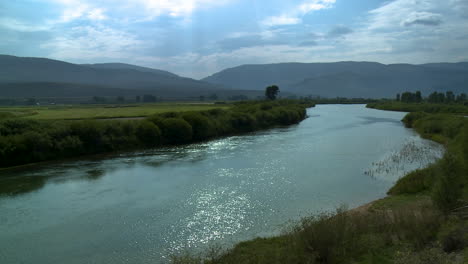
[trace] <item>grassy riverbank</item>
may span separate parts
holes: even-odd
[[[218,108],[202,111],[170,112],[153,115],[141,120],[100,120],[35,120],[20,118],[5,118],[0,121],[0,167],[8,167],[50,160],[74,157],[85,155],[177,144],[185,144],[209,139],[217,137],[254,131],[279,126],[295,124],[306,118],[306,108],[313,106],[310,102],[287,100],[263,101],[237,103],[226,109]]]
[[[468,105],[458,104],[454,103],[450,104],[441,104],[424,102],[418,103],[409,103],[393,101],[384,101],[382,102],[375,102],[367,104],[367,108],[374,108],[382,110],[394,111],[411,112],[441,113],[450,113],[455,114],[468,115]]]
[[[438,114],[416,112],[408,114],[403,121],[406,126],[414,129],[422,136],[444,144],[447,150],[445,156],[430,167],[410,173],[398,181],[394,187],[389,190],[388,197],[353,210],[339,209],[334,213],[326,213],[304,219],[283,235],[270,238],[259,238],[237,244],[234,248],[227,251],[214,251],[204,256],[179,256],[174,258],[173,263],[388,263],[465,263],[468,258],[468,208],[464,207],[468,204],[468,120],[463,117],[437,111]],[[372,107],[380,109],[388,109],[388,103],[381,106],[375,103]],[[396,106],[392,106],[394,110],[407,111]]]

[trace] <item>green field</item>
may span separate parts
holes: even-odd
[[[113,118],[121,118],[144,117],[154,114],[168,112],[175,112],[196,111],[207,110],[215,108],[228,108],[231,106],[222,104],[196,103],[154,103],[152,104],[138,104],[116,105],[76,105],[52,106],[0,107],[0,117],[17,117],[33,119],[51,120],[56,119],[90,119]]]

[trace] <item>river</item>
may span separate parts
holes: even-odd
[[[216,244],[228,247],[241,240],[277,234],[302,217],[325,210],[331,210],[344,204],[352,208],[382,197],[398,178],[414,169],[426,166],[443,155],[443,148],[439,145],[420,138],[412,130],[404,128],[400,121],[406,113],[368,109],[363,105],[320,105],[307,111],[310,117],[298,125],[219,139],[192,145],[127,153],[101,159],[93,158],[51,163],[19,170],[7,170],[0,173],[0,263],[113,263],[164,263],[171,254],[204,248],[208,245]]]

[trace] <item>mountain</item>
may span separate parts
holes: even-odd
[[[179,76],[170,72],[162,70],[144,67],[129,64],[121,63],[100,63],[96,64],[82,64],[80,65],[86,66],[97,69],[125,69],[134,70],[142,72],[146,72],[160,74],[173,77],[179,77]]]
[[[146,91],[160,96],[184,97],[206,95],[214,93],[220,93],[225,90],[219,85],[212,84],[188,78],[184,78],[165,71],[118,63],[81,65],[43,58],[31,58],[0,55],[0,96],[32,96],[32,94],[50,94],[56,91],[63,91],[58,94],[67,94],[67,96],[91,96],[99,94],[113,96],[124,94],[141,94]],[[230,94],[235,93],[229,90]]]
[[[291,92],[302,95],[311,95],[327,97],[366,97],[370,98],[393,97],[398,93],[418,90],[426,95],[434,91],[444,91],[451,90],[457,93],[462,92],[468,92],[468,63],[435,63],[419,65],[405,64],[392,64],[388,65],[372,62],[337,62],[335,63],[287,63],[256,65],[244,65],[224,70],[203,79],[203,81],[221,85],[233,89],[263,90],[266,86],[274,84],[278,85],[281,91]]]

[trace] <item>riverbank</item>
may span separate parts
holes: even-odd
[[[443,158],[427,168],[412,172],[399,180],[388,192],[389,196],[353,210],[338,209],[336,213],[326,213],[304,219],[284,235],[268,238],[259,238],[237,244],[234,248],[225,252],[214,251],[206,256],[193,257],[189,256],[175,257],[172,263],[391,263],[463,263],[468,257],[468,229],[466,205],[468,194],[467,188],[468,142],[468,125],[466,119],[452,114],[442,113],[438,110],[438,114],[420,113],[410,113],[403,120],[406,127],[413,128],[421,136],[444,144],[446,152]],[[388,108],[388,104],[379,108],[379,105],[371,105],[375,109]],[[406,111],[396,106],[392,106],[395,110]],[[439,109],[446,109],[442,105]]]
[[[466,105],[453,103],[451,104],[440,104],[424,102],[420,103],[408,103],[392,101],[383,101],[377,102],[368,103],[366,107],[382,110],[392,111],[413,112],[440,113],[452,114],[467,115],[468,113],[468,106]]]
[[[285,126],[298,123],[306,118],[306,108],[314,106],[309,101],[279,100],[277,101],[261,101],[237,103],[227,109],[213,109],[204,111],[170,112],[150,116],[142,120],[99,120],[72,121],[68,120],[32,120],[17,118],[8,118],[0,121],[0,168],[11,167],[38,162],[120,151],[193,143],[218,137],[238,134],[266,129],[278,126]]]

